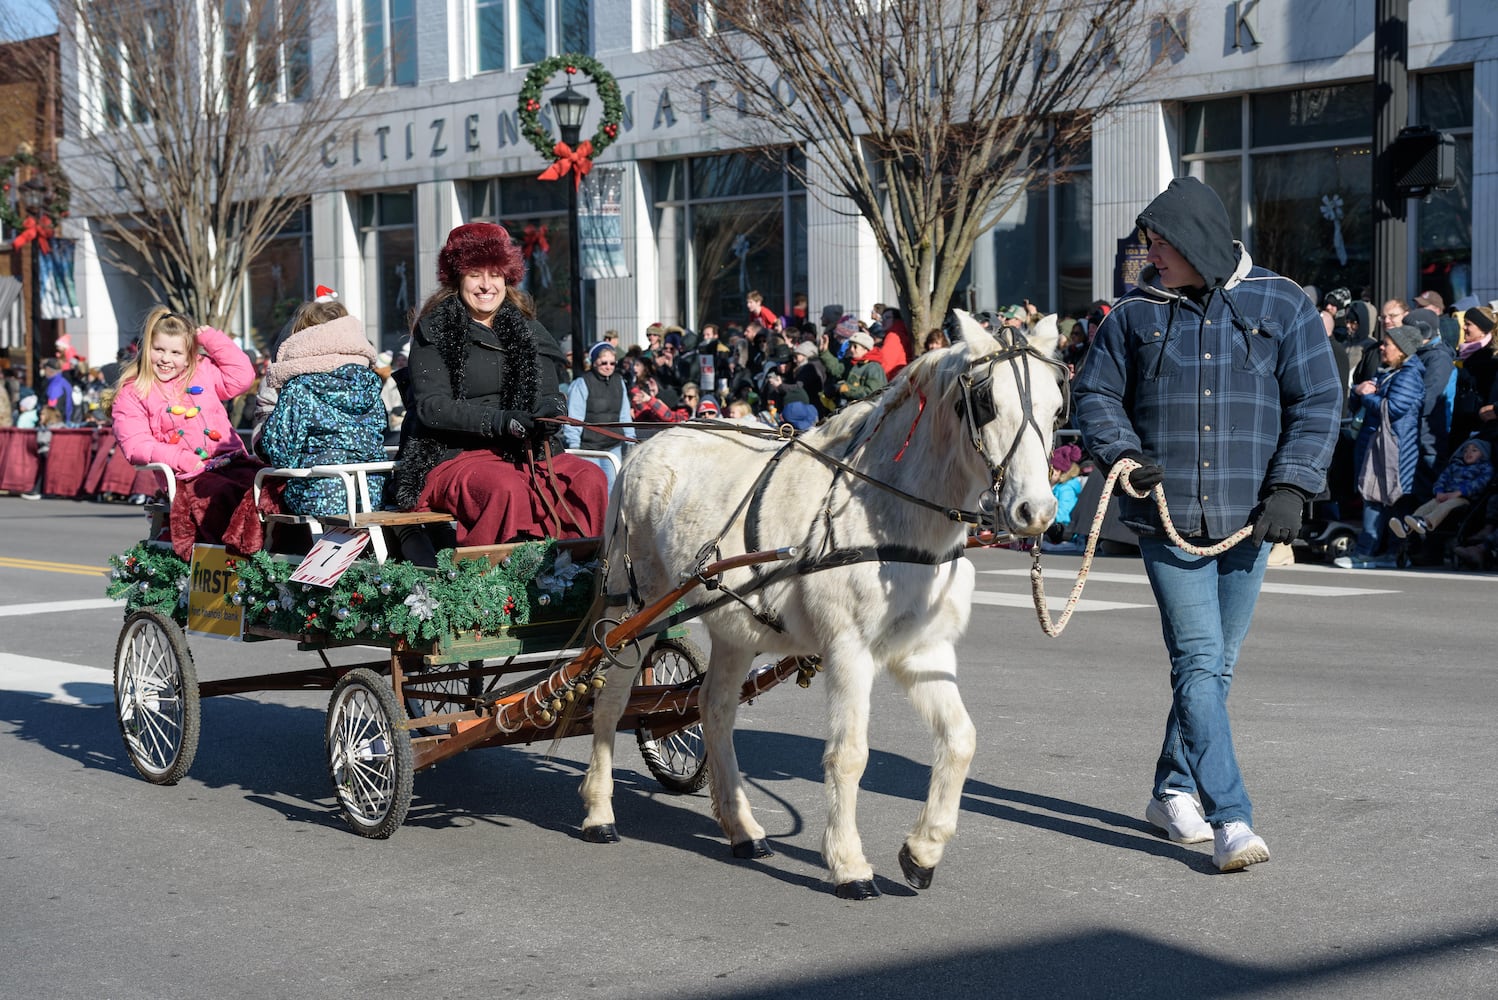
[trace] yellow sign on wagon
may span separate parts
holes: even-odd
[[[187,632],[194,635],[236,640],[241,639],[243,626],[243,606],[233,604],[231,597],[237,592],[238,577],[224,546],[205,544],[194,544],[188,590]]]

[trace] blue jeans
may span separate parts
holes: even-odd
[[[578,456],[597,465],[605,472],[607,480],[607,489],[611,494],[617,467],[616,462],[611,462],[606,459],[589,456]],[[611,448],[603,449],[595,449],[609,451],[622,463],[623,459],[623,445],[619,444]]]
[[[1163,635],[1171,663],[1172,704],[1155,778],[1154,795],[1162,799],[1168,791],[1199,795],[1207,821],[1215,827],[1234,820],[1252,825],[1252,809],[1236,759],[1226,702],[1241,645],[1248,631],[1271,549],[1245,540],[1215,558],[1190,556],[1161,538],[1141,536],[1139,542],[1144,564],[1161,613]]]
[[[1362,528],[1358,536],[1352,553],[1355,557],[1372,558],[1380,549],[1386,524],[1389,517],[1389,507],[1365,500],[1363,509]]]

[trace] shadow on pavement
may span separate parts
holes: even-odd
[[[1486,924],[1436,938],[1343,952],[1335,960],[1271,967],[1248,965],[1185,949],[1140,935],[1109,930],[1044,939],[1017,946],[922,957],[910,963],[883,965],[849,974],[800,978],[795,982],[714,994],[724,1000],[823,1000],[827,997],[890,997],[931,995],[1000,997],[1107,997],[1111,1000],[1140,998],[1277,996],[1360,995],[1360,989],[1388,988],[1388,977],[1401,972],[1414,983],[1436,971],[1436,964],[1450,960],[1492,962],[1489,953],[1498,942],[1498,925]]]
[[[197,756],[184,784],[243,789],[247,801],[279,812],[292,822],[343,826],[331,793],[324,748],[325,713],[321,709],[262,702],[242,695],[203,699],[201,736]],[[583,811],[578,791],[588,739],[574,736],[552,756],[541,742],[529,750],[501,747],[467,752],[417,774],[407,826],[435,829],[479,823],[502,827],[519,822],[577,837]],[[971,780],[964,787],[963,810],[1106,845],[1174,859],[1207,872],[1211,859],[1156,838],[1142,820],[1075,802]],[[15,734],[86,766],[140,781],[125,754],[113,711],[112,692],[102,684],[70,685],[69,694],[91,704],[71,705],[0,691],[0,717],[15,727]],[[700,796],[682,798],[662,790],[639,761],[632,733],[621,733],[616,743],[615,810],[621,835],[736,864]],[[806,828],[806,817],[774,787],[787,780],[821,784],[822,739],[743,728],[735,736],[741,767],[759,797],[773,799],[785,815],[772,845],[778,853],[818,870],[823,864],[817,851],[788,841]],[[861,786],[865,792],[920,802],[925,797],[930,768],[906,757],[873,750]],[[772,863],[756,866],[773,878],[816,886],[816,881],[780,871]],[[899,895],[905,887],[891,882],[880,889]]]

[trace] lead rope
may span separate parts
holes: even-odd
[[[1111,497],[1122,476],[1122,487],[1125,493],[1137,499],[1143,499],[1151,493],[1136,491],[1127,478],[1128,473],[1139,467],[1139,463],[1131,459],[1120,459],[1109,471],[1089,531],[1082,563],[1074,586],[1061,616],[1053,625],[1044,591],[1041,563],[1041,549],[1038,539],[1032,551],[1032,566],[1030,572],[1032,595],[1042,631],[1049,637],[1058,637],[1067,625],[1080,597],[1090,570]],[[1246,525],[1231,535],[1210,546],[1200,547],[1190,544],[1180,537],[1170,517],[1164,494],[1163,484],[1157,484],[1152,491],[1168,540],[1188,554],[1200,557],[1214,557],[1230,549],[1252,533],[1252,524]]]

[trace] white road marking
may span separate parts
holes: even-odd
[[[972,599],[974,604],[1004,607],[1025,608],[1034,609],[1033,597],[1029,592],[1013,594],[975,591]],[[1083,599],[1078,602],[1076,612],[1085,612],[1152,608],[1154,604],[1136,604]],[[1047,603],[1053,615],[1059,615],[1064,608],[1067,595],[1054,596],[1047,594]]]
[[[119,610],[122,606],[122,602],[107,598],[46,602],[0,606],[0,617],[31,615],[60,612],[69,612],[99,610],[109,608]]]
[[[1261,593],[1314,597],[1348,597],[1396,593],[1401,591],[1390,589],[1378,589],[1283,583],[1267,579],[1261,587]],[[1089,574],[1088,581],[1128,584],[1149,585],[1145,573],[1115,573],[1094,571]],[[983,570],[979,572],[992,575],[1029,577],[1029,569],[1005,569],[1001,570]],[[1071,571],[1054,575],[1048,574],[1047,579],[1054,581],[1075,581],[1075,572]]]
[[[80,705],[113,704],[114,698],[112,670],[5,653],[0,653],[0,691],[38,695],[53,703]]]

